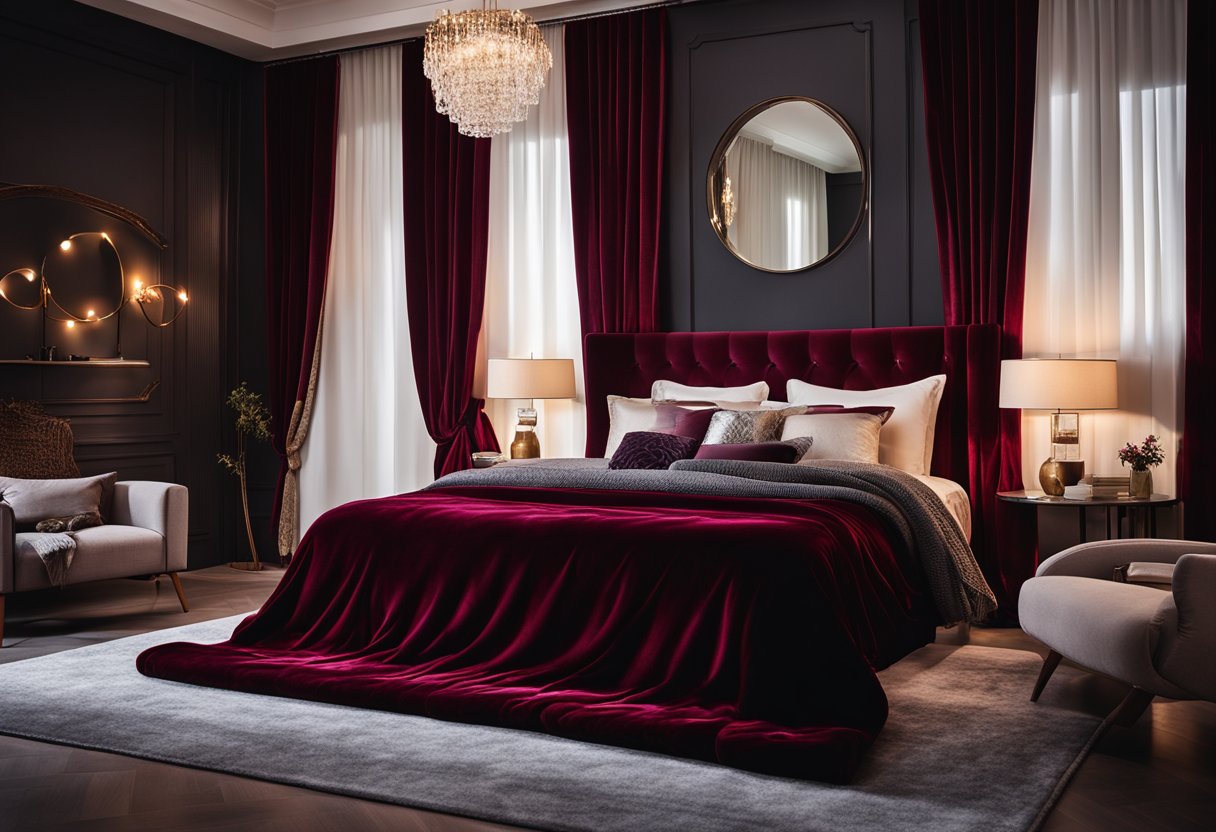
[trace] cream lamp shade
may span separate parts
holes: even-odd
[[[575,394],[575,380],[574,363],[572,359],[489,359],[488,364],[486,397],[494,399],[552,399],[573,398]]]
[[[1023,359],[1001,361],[999,407],[1038,410],[1060,410],[1064,411],[1118,409],[1117,361],[1104,359]]]

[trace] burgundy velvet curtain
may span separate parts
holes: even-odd
[[[429,433],[438,445],[434,467],[436,477],[472,466],[471,453],[478,450],[498,450],[497,440],[481,401],[472,395],[478,341],[483,317],[488,236],[490,140],[464,137],[447,117],[437,113],[430,85],[422,72],[423,43],[419,40],[403,46],[403,150],[406,288],[412,357],[424,418]]]
[[[666,10],[656,9],[571,22],[565,28],[567,117],[569,136],[574,243],[582,332],[652,332],[658,328],[658,264],[666,101],[668,36]]]
[[[322,311],[332,229],[339,76],[339,60],[333,56],[269,67],[265,72],[265,252],[269,388],[268,402],[272,415],[272,444],[281,461],[272,519],[273,528],[278,529],[286,471],[288,434],[294,405],[306,397]]]
[[[1216,344],[1205,344],[1205,336],[1216,340],[1216,245],[1211,238],[1211,223],[1216,223],[1216,122],[1211,103],[1216,91],[1216,54],[1210,45],[1216,33],[1216,4],[1192,0],[1188,4],[1187,34],[1186,255],[1187,260],[1184,430],[1180,466],[1180,493],[1185,502],[1185,534],[1189,539],[1216,540],[1216,437],[1211,429],[1212,415],[1216,410]]]
[[[998,323],[1002,328],[1002,359],[1020,358],[1035,94],[1038,0],[920,0],[920,23],[927,137],[947,324]],[[982,432],[1000,437],[992,443],[973,442],[970,451],[970,486],[974,521],[973,548],[1001,605],[1001,619],[1016,620],[1017,591],[1035,568],[1037,531],[1032,519],[996,498],[997,491],[1022,489],[1020,412],[1007,410],[990,414],[999,430]]]

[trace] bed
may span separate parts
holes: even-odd
[[[923,482],[880,466],[796,465],[691,460],[666,471],[608,471],[601,460],[608,432],[606,395],[646,395],[657,378],[702,385],[727,385],[764,379],[777,390],[792,378],[845,389],[869,389],[946,374],[930,474],[968,487],[969,446],[988,440],[975,434],[995,410],[999,362],[996,327],[927,327],[816,332],[593,335],[586,339],[588,460],[459,472],[420,492],[347,504],[324,515],[309,529],[286,575],[267,603],[220,645],[166,644],[140,655],[139,671],[163,679],[529,730],[698,759],[783,776],[847,783],[885,722],[888,702],[874,673],[933,639],[936,626],[988,615],[994,603],[956,518]]]

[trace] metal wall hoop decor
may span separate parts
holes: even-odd
[[[56,298],[52,284],[54,274],[48,272],[48,260],[55,252],[45,254],[38,270],[27,267],[13,269],[0,277],[0,298],[15,308],[28,311],[40,310],[43,317],[44,340],[46,321],[62,323],[68,328],[104,321],[119,315],[125,304],[135,302],[149,325],[160,329],[170,326],[184,313],[189,297],[184,289],[161,283],[146,284],[135,278],[128,287],[121,256],[112,238],[104,231],[85,231],[71,234],[58,244],[58,249],[65,254],[93,242],[111,255],[116,266],[118,278],[113,308],[68,309]],[[28,185],[0,185],[0,201],[17,197],[49,197],[78,203],[128,223],[163,250],[168,242],[141,217],[117,205],[64,188]],[[160,302],[162,314],[157,319],[150,314],[147,306]],[[36,303],[31,296],[22,298],[22,292],[37,291]],[[118,351],[121,358],[121,330],[118,331]],[[164,314],[171,303],[176,307],[170,315]],[[121,316],[117,322],[121,328]]]

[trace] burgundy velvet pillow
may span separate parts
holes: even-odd
[[[716,407],[706,407],[698,409],[692,409],[669,404],[657,404],[656,409],[660,414],[657,424],[671,426],[660,429],[660,432],[696,439],[699,443],[704,438],[714,414],[720,410]]]
[[[627,433],[609,461],[609,469],[635,469],[666,470],[674,461],[692,458],[700,444],[700,439],[657,432],[636,431]]]
[[[754,443],[710,444],[701,446],[696,453],[695,459],[707,459],[787,463],[795,463],[800,455],[799,449],[792,444],[781,442],[762,442]]]

